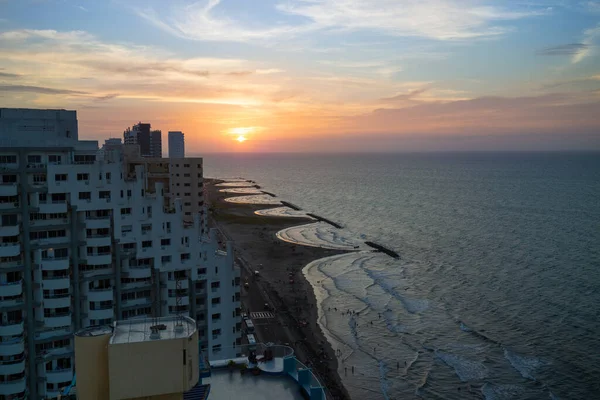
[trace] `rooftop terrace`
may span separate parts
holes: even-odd
[[[110,340],[110,344],[116,344],[131,343],[161,340],[176,339],[188,337],[194,333],[196,329],[194,320],[188,317],[179,318],[174,316],[172,317],[162,317],[157,320],[152,318],[136,319],[115,322],[113,334]]]

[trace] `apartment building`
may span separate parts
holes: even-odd
[[[123,146],[111,146],[100,151],[97,141],[78,141],[76,111],[15,109],[1,108],[0,116],[0,396],[13,399],[57,398],[61,388],[70,384],[74,374],[73,331],[89,326],[109,324],[116,320],[151,316],[188,315],[197,321],[200,345],[210,357],[225,358],[235,356],[240,335],[239,270],[234,264],[232,245],[228,245],[226,252],[219,249],[215,231],[203,236],[200,215],[184,222],[184,207],[181,198],[166,204],[164,194],[167,188],[163,182],[156,182],[153,192],[146,190],[148,174],[145,165],[124,163]]]
[[[185,146],[184,133],[180,131],[169,131],[168,134],[169,158],[185,158]]]
[[[200,215],[201,227],[201,234],[207,233],[206,228],[204,194],[203,171],[203,158],[154,158],[142,157],[138,146],[125,145],[124,150],[124,161],[128,170],[132,170],[135,165],[143,165],[147,172],[146,183],[146,190],[152,193],[156,191],[155,187],[157,183],[163,183],[164,189],[164,196],[170,205],[174,206],[176,200],[181,198],[184,221],[191,222],[194,215]]]

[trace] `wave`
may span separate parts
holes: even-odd
[[[289,217],[300,218],[313,219],[309,216],[303,211],[298,211],[288,207],[275,207],[277,208],[259,210],[255,211],[255,214],[260,216],[277,217]]]
[[[353,236],[347,231],[342,230],[322,222],[317,222],[308,224],[287,228],[277,232],[276,236],[282,240],[293,244],[334,249],[354,251],[369,249],[360,238]]]
[[[230,188],[220,189],[219,192],[226,193],[241,194],[239,193],[246,194],[263,194],[263,192],[253,187],[239,187],[237,188]]]
[[[500,384],[498,385],[490,383],[485,383],[482,388],[481,391],[483,395],[486,400],[501,400],[518,399],[522,398],[524,392],[524,388],[518,385],[510,384]]]
[[[263,194],[261,195],[255,195],[241,196],[229,197],[224,200],[227,202],[235,203],[252,204],[259,204],[272,205],[281,204],[280,200],[267,195]]]
[[[524,378],[532,380],[537,381],[534,375],[539,368],[547,364],[547,363],[537,358],[533,357],[523,356],[508,350],[509,349],[504,349],[504,356],[510,363]]]
[[[453,369],[461,381],[466,382],[476,380],[481,380],[487,377],[488,373],[488,369],[482,363],[449,353],[445,353],[440,351],[436,351],[435,354],[438,358]]]

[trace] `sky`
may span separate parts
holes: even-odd
[[[0,0],[0,107],[61,108],[77,110],[80,138],[99,140],[122,136],[124,129],[141,121],[163,131],[163,144],[170,129],[185,132],[187,154],[218,152],[260,152],[538,150],[600,150],[600,1],[553,0],[140,0]]]

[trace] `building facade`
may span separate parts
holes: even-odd
[[[179,131],[168,131],[169,158],[185,158],[185,141],[183,132]]]
[[[162,134],[160,130],[151,130],[151,124],[138,122],[139,123],[130,128],[126,129],[123,134],[123,143],[131,145],[135,144],[140,146],[141,156],[158,158],[162,157]]]
[[[200,216],[193,216],[191,223],[184,221],[184,208],[181,200],[165,203],[165,183],[157,182],[152,193],[147,190],[147,172],[144,164],[129,165],[124,162],[123,145],[99,151],[97,141],[78,141],[76,112],[56,110],[0,109],[0,380],[0,395],[15,399],[55,398],[62,387],[69,385],[74,373],[73,332],[86,326],[109,324],[118,319],[153,316],[188,315],[197,321],[200,344],[210,357],[226,358],[234,356],[240,335],[239,270],[234,263],[231,243],[224,252],[219,249],[215,231],[203,236]]]

